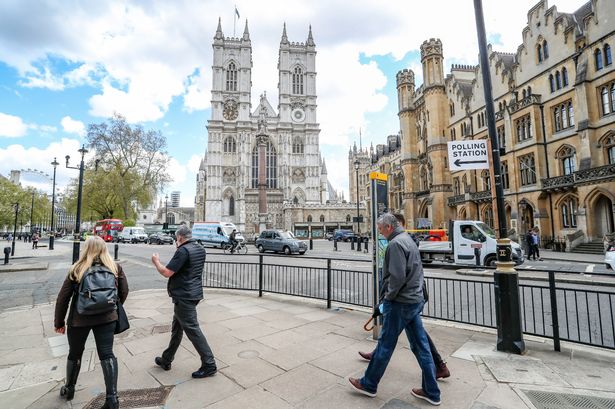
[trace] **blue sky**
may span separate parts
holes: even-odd
[[[0,3],[0,173],[6,176],[11,170],[32,168],[51,174],[50,162],[56,157],[62,162],[66,154],[76,158],[87,124],[102,122],[115,111],[125,115],[130,122],[161,131],[167,138],[172,161],[170,172],[175,181],[165,189],[182,191],[181,205],[193,205],[196,170],[207,145],[206,123],[210,116],[211,44],[219,15],[225,36],[233,35],[233,12],[235,3],[241,17],[236,23],[238,36],[248,18],[253,48],[253,105],[261,92],[266,91],[272,105],[277,107],[277,52],[283,23],[286,22],[290,41],[305,41],[311,23],[317,48],[318,119],[321,127],[321,147],[333,186],[348,193],[347,151],[362,129],[363,145],[382,143],[387,135],[399,132],[395,75],[402,68],[415,70],[418,85],[422,82],[419,47],[426,38],[437,37],[442,39],[447,69],[453,63],[475,64],[478,60],[472,1],[438,0],[409,7],[408,1],[396,0],[382,3],[366,0],[355,1],[351,9],[343,0],[320,1],[280,0],[259,2],[212,0],[78,2],[21,0],[5,0]],[[497,0],[484,0],[488,38],[496,50],[514,52],[521,41],[521,32],[527,21],[527,12],[537,1],[501,2]],[[582,5],[581,1],[563,0],[549,3],[561,11],[572,12]],[[23,182],[50,191],[46,178],[26,176]],[[60,165],[57,182],[62,186],[76,173]]]

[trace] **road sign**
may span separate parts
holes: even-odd
[[[364,219],[363,221],[363,216],[358,216],[360,217],[354,216],[352,219],[353,223],[358,223],[356,222],[363,223]]]
[[[466,141],[454,141],[448,142],[448,159],[450,171],[473,169],[489,169],[488,144],[487,140],[468,140]]]

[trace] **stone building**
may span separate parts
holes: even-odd
[[[522,42],[513,53],[498,52],[488,47],[498,142],[501,148],[502,180],[505,195],[507,227],[518,237],[534,226],[538,226],[543,236],[565,238],[570,248],[584,242],[597,241],[615,228],[615,73],[611,49],[615,44],[615,3],[608,0],[591,0],[572,13],[562,12],[542,0],[529,10],[527,24],[521,31]],[[453,65],[449,74],[444,76],[442,43],[435,38],[421,44],[421,58],[424,83],[416,88],[413,70],[402,70],[397,75],[397,83],[402,149],[401,157],[405,187],[403,207],[410,226],[416,226],[420,219],[429,219],[434,227],[445,226],[449,219],[481,219],[492,226],[496,224],[490,171],[460,171],[452,173],[448,169],[446,143],[452,140],[484,139],[488,137],[481,70],[479,66]]]
[[[213,56],[212,113],[207,125],[208,135],[207,149],[197,176],[196,215],[199,220],[232,222],[244,233],[250,234],[259,230],[261,222],[268,228],[283,228],[292,230],[295,222],[308,222],[294,218],[298,206],[321,206],[337,202],[337,195],[327,178],[326,167],[319,150],[320,129],[317,119],[316,71],[315,63],[316,48],[310,27],[305,43],[289,42],[284,24],[278,54],[278,87],[279,97],[277,109],[273,108],[265,94],[261,94],[258,106],[254,108],[251,103],[252,91],[251,73],[252,67],[252,47],[247,22],[242,38],[224,37],[220,21],[213,42]],[[257,134],[266,135],[266,193],[267,211],[266,222],[259,215],[259,168]]]

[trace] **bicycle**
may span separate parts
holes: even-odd
[[[235,247],[236,248],[232,249],[232,244],[228,243],[223,246],[224,253],[227,254],[247,254],[248,250],[247,245],[243,242],[238,242]]]

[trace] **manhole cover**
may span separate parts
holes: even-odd
[[[141,408],[155,406],[161,406],[165,404],[170,393],[174,386],[164,386],[156,388],[150,388],[126,390],[118,391],[119,407],[123,409],[136,408]],[[101,393],[87,404],[83,409],[100,409],[105,403],[105,393]]]
[[[167,324],[163,325],[158,325],[153,327],[151,333],[154,334],[159,334],[169,332],[171,331],[171,326],[170,324]]]
[[[584,395],[571,394],[548,392],[529,390],[523,390],[523,392],[537,409],[560,409],[564,408],[569,409],[615,409],[615,399],[596,397]]]
[[[258,351],[254,350],[246,350],[238,353],[238,357],[245,359],[251,359],[258,358],[260,354]]]

